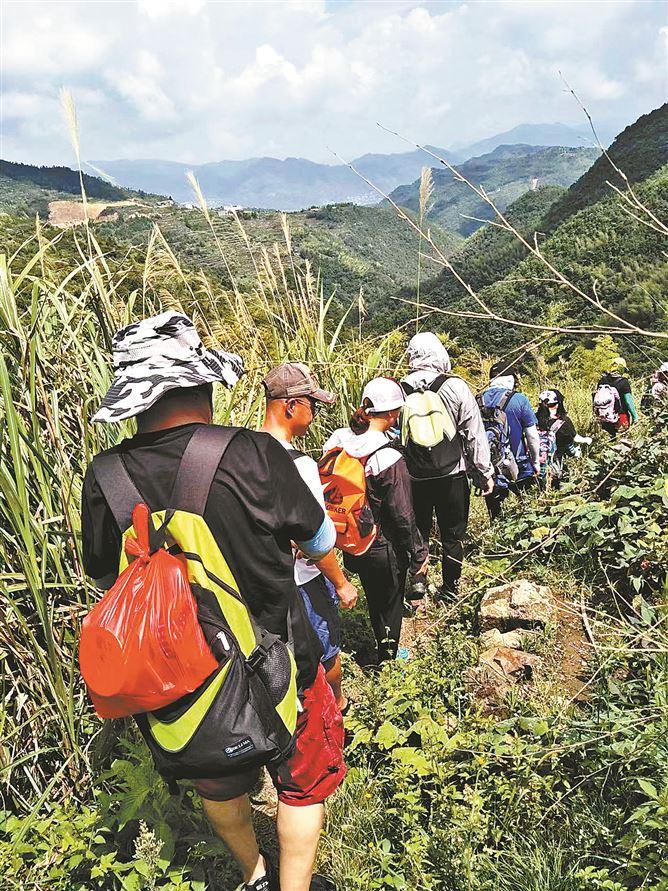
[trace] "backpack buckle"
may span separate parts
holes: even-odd
[[[261,645],[257,645],[250,655],[246,658],[245,663],[247,669],[252,672],[255,672],[266,658],[268,653],[267,649]]]

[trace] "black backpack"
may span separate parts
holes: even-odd
[[[490,449],[491,460],[495,473],[495,479],[500,475],[511,481],[516,481],[519,473],[517,462],[511,446],[509,424],[505,410],[515,391],[506,391],[497,406],[486,406],[482,395],[478,396],[476,400],[479,406]]]
[[[298,706],[295,659],[286,644],[277,636],[256,625],[228,565],[203,517],[211,486],[218,467],[238,428],[198,427],[185,449],[168,505],[154,505],[153,518],[166,531],[169,550],[186,561],[190,585],[197,604],[199,621],[207,642],[219,665],[198,689],[162,709],[134,716],[159,770],[173,791],[176,778],[214,778],[285,760],[293,750]],[[95,457],[92,469],[124,539],[130,531],[132,511],[136,503],[145,501],[126,470],[120,453],[111,451]],[[124,568],[125,555],[123,547],[119,572]]]

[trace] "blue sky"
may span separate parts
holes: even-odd
[[[546,0],[499,0],[471,2],[325,2],[306,0],[258,3],[208,2],[201,0],[105,0],[38,2],[2,0],[2,107],[0,111],[1,156],[36,163],[72,163],[73,156],[58,99],[60,87],[70,88],[77,105],[83,158],[160,158],[195,163],[260,155],[299,156],[332,163],[329,146],[347,159],[368,151],[403,151],[406,146],[375,126],[378,120],[416,140],[444,146],[469,142],[526,122],[562,122],[581,125],[585,119],[557,76],[560,68],[602,127],[617,130],[667,100],[668,5],[662,0],[573,2]]]

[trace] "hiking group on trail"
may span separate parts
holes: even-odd
[[[476,397],[464,379],[453,373],[449,354],[435,333],[417,333],[407,346],[408,373],[401,381],[381,376],[367,382],[348,426],[331,432],[317,461],[295,447],[321,409],[336,403],[337,395],[321,388],[315,374],[302,362],[285,362],[264,376],[265,415],[260,431],[213,425],[213,383],[233,387],[245,371],[240,356],[204,347],[191,320],[171,310],[120,329],[113,339],[114,380],[93,420],[107,423],[136,418],[137,433],[95,457],[86,472],[81,500],[84,569],[104,594],[82,623],[80,666],[97,712],[104,717],[134,716],[159,771],[174,792],[179,779],[189,779],[201,797],[207,817],[238,863],[246,891],[301,891],[335,888],[331,878],[313,872],[326,801],[344,781],[344,716],[349,704],[342,682],[340,608],[353,609],[359,596],[334,553],[341,549],[344,569],[360,578],[377,647],[377,664],[410,655],[399,647],[403,616],[423,611],[434,513],[442,549],[442,580],[435,599],[448,603],[457,599],[472,486],[485,497],[491,520],[498,518],[506,498],[536,486],[560,485],[567,457],[577,455],[580,441],[558,388],[542,391],[536,412],[520,389],[520,370],[503,360],[492,367],[488,388]],[[602,378],[594,398],[594,415],[612,436],[638,418],[622,359]],[[278,863],[257,845],[249,796],[265,766],[277,791]],[[603,412],[604,395],[614,404]]]

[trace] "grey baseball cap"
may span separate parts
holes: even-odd
[[[281,364],[268,372],[263,381],[267,397],[280,399],[303,396],[307,396],[327,404],[333,404],[337,398],[335,394],[320,388],[318,381],[307,365],[298,362]]]

